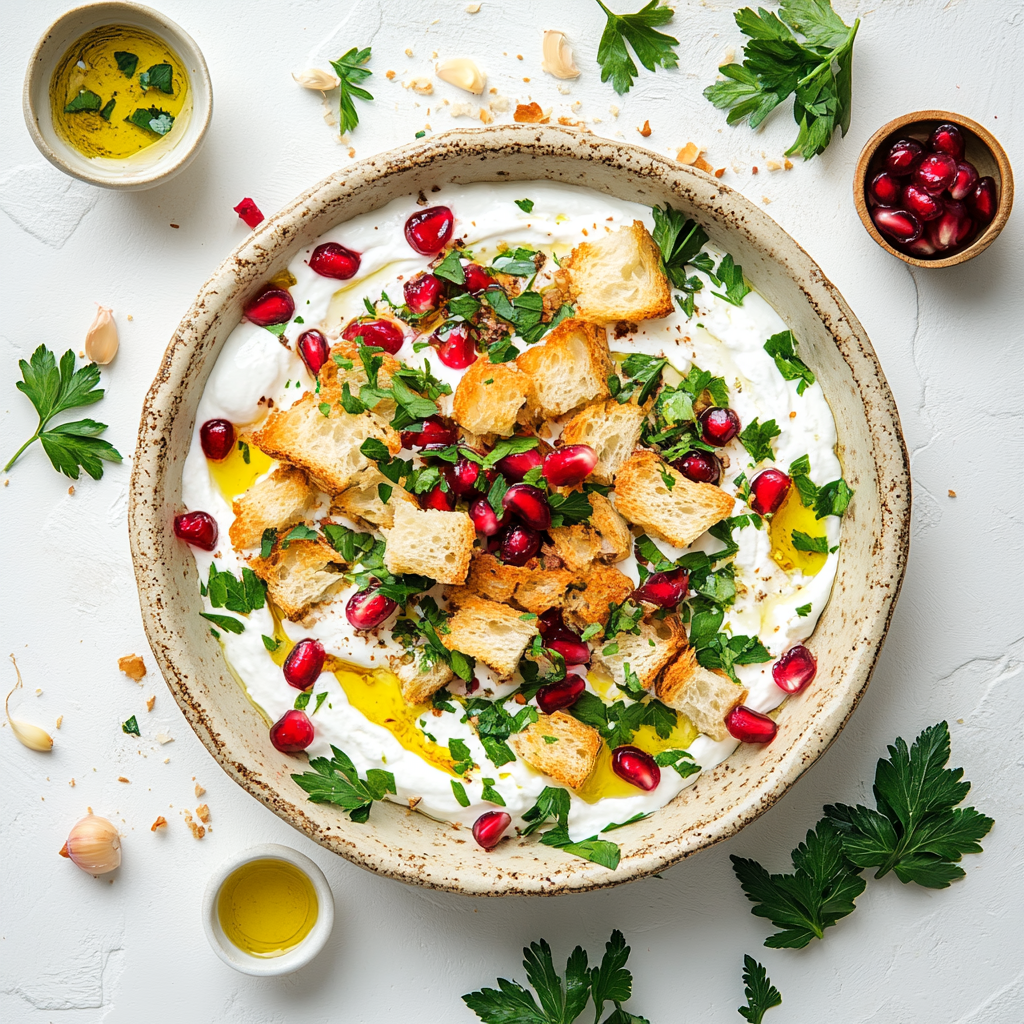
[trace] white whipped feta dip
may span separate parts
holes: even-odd
[[[777,465],[784,469],[801,455],[809,455],[812,481],[820,486],[841,476],[833,415],[817,382],[798,395],[796,381],[785,381],[763,345],[787,326],[762,297],[752,291],[738,307],[712,295],[716,286],[702,273],[692,318],[677,308],[668,318],[643,322],[633,335],[609,340],[611,352],[661,354],[684,375],[693,364],[724,378],[742,424],[774,419],[782,431],[774,443]],[[389,730],[371,722],[349,702],[334,674],[324,671],[313,689],[329,693],[313,720],[317,734],[308,755],[330,755],[331,744],[345,751],[360,771],[384,767],[395,775],[398,803],[411,802],[429,816],[466,825],[497,805],[482,800],[483,777],[492,777],[516,826],[550,780],[518,760],[495,769],[463,713],[425,714],[422,729],[442,747],[455,737],[466,741],[478,766],[463,782],[471,804],[463,808],[454,797],[451,775],[404,748]],[[275,408],[286,408],[315,386],[301,359],[267,329],[241,322],[224,345],[199,403],[192,444],[183,472],[183,504],[190,510],[205,510],[217,519],[220,540],[214,553],[193,549],[201,578],[206,580],[211,562],[239,576],[245,562],[227,540],[234,513],[212,478],[199,441],[199,427],[210,418],[226,418],[242,429],[263,419],[270,398]],[[545,182],[476,184],[429,193],[429,205],[444,204],[455,213],[454,233],[482,264],[497,255],[499,243],[529,247],[562,257],[580,242],[638,219],[653,231],[650,209],[577,187]],[[303,324],[287,326],[292,346],[301,331],[318,327],[334,341],[349,321],[365,312],[364,297],[376,301],[383,291],[400,303],[403,282],[427,267],[428,259],[414,252],[404,238],[404,223],[420,207],[412,195],[329,230],[317,243],[335,241],[362,254],[358,275],[344,283],[316,275],[306,264],[313,247],[300,251],[288,268],[298,281],[290,289]],[[833,550],[815,576],[783,571],[773,560],[768,532],[751,526],[735,530],[737,599],[726,615],[723,631],[759,637],[774,658],[810,635],[831,593],[838,557]],[[271,723],[293,706],[296,695],[260,639],[273,634],[273,616],[266,607],[245,617],[245,632],[220,635],[227,660]],[[344,616],[345,592],[313,612],[308,625],[283,622],[290,639],[319,638],[328,654],[369,669],[388,665],[387,656],[404,650],[390,635],[393,618],[368,637],[355,631]],[[608,825],[659,809],[693,781],[666,767],[656,790],[588,803],[572,792],[568,832],[578,842]],[[770,663],[736,667],[737,675],[750,692],[744,704],[760,713],[776,709],[787,696],[773,681]],[[462,373],[444,366],[430,347],[413,352],[414,332],[406,329],[406,343],[396,358],[421,367],[426,358],[434,375],[455,388]],[[706,770],[722,762],[739,744],[700,736],[688,747],[696,763]],[[741,471],[751,477],[751,459],[736,439],[723,450],[729,461],[721,483],[730,489]],[[819,522],[831,549],[839,544],[840,520],[831,516]],[[478,678],[498,695],[515,687],[497,687],[487,670],[478,664]],[[721,544],[706,534],[692,546],[713,553]],[[616,567],[638,581],[636,562],[631,556]],[[534,287],[542,287],[557,268],[550,259]],[[513,200],[531,198],[533,210],[526,214]],[[662,542],[656,543],[671,558],[681,553]],[[449,397],[440,401],[442,413],[451,411]],[[734,515],[747,510],[738,499]],[[327,500],[316,515],[326,515]]]

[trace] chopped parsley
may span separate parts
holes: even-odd
[[[568,817],[570,805],[570,795],[568,790],[554,787],[545,787],[539,795],[536,803],[522,815],[527,824],[522,833],[525,837],[538,830],[554,819],[554,826],[540,835],[540,842],[544,845],[551,846],[614,870],[618,865],[620,857],[619,847],[613,843],[595,836],[579,842],[572,842],[568,832]]]
[[[169,95],[173,95],[172,74],[172,66],[168,63],[162,63],[150,67],[147,71],[139,73],[139,87],[144,91],[152,88]]]
[[[122,723],[122,729],[123,733],[139,737],[141,734],[138,725],[136,716],[134,714],[126,721]]]
[[[101,97],[92,91],[84,89],[68,103],[65,108],[65,113],[73,113],[91,111],[99,111],[103,105]]]
[[[774,453],[771,442],[782,433],[774,419],[769,420],[762,424],[755,417],[744,429],[739,435],[739,439],[755,464],[774,459]]]
[[[340,81],[339,122],[339,132],[343,135],[358,126],[359,116],[353,101],[353,97],[359,98],[365,101],[371,101],[374,97],[359,84],[373,74],[364,66],[371,59],[371,46],[360,50],[353,47],[335,61],[330,62]]]
[[[742,272],[742,267],[736,265],[731,254],[726,254],[719,265],[713,276],[719,285],[725,289],[724,294],[720,292],[712,292],[712,294],[736,306],[742,306],[744,297],[752,291],[745,283]]]
[[[249,567],[242,567],[241,580],[228,571],[219,571],[211,561],[207,583],[201,587],[201,593],[209,599],[214,608],[226,608],[227,610],[247,615],[253,611],[265,607],[266,585]]]
[[[151,107],[147,109],[138,108],[128,117],[126,121],[160,136],[166,135],[173,128],[174,118],[169,113],[156,107]]]
[[[452,790],[456,800],[462,807],[466,807],[470,806],[470,799],[466,792],[464,785],[456,779],[450,780]]]
[[[800,531],[794,530],[791,537],[794,549],[798,551],[827,554],[829,549],[827,537],[823,536],[811,536]]]
[[[395,778],[392,773],[382,769],[368,769],[365,779],[359,777],[358,772],[351,760],[343,751],[332,745],[333,758],[319,757],[310,759],[309,764],[313,771],[291,775],[292,780],[306,792],[311,802],[336,804],[348,812],[352,822],[362,823],[367,822],[373,802],[381,800],[389,793],[396,794]]]
[[[652,0],[634,14],[618,15],[609,10],[601,0],[596,0],[608,19],[599,43],[597,60],[601,68],[601,82],[611,81],[616,92],[621,95],[627,93],[634,83],[638,70],[627,48],[627,41],[643,67],[653,72],[659,67],[669,69],[679,65],[674,48],[679,43],[676,38],[655,30],[673,19],[674,12],[671,7],[661,6],[660,0]]]
[[[792,331],[788,330],[773,335],[765,342],[764,349],[773,359],[778,370],[785,380],[797,380],[797,394],[802,395],[808,386],[815,383],[815,376],[803,361],[796,356],[796,341]]]
[[[133,76],[137,68],[139,58],[136,54],[126,51],[114,51],[114,57],[119,70],[129,79]]]
[[[535,204],[531,199],[523,199],[521,200],[514,200],[515,203],[520,209],[528,214],[532,212]]]

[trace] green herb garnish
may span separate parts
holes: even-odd
[[[134,75],[138,64],[138,56],[130,52],[124,51],[114,51],[114,57],[119,70],[129,79]]]
[[[396,794],[394,774],[382,769],[368,769],[365,779],[361,779],[353,763],[343,751],[332,745],[333,758],[320,757],[311,759],[309,765],[314,771],[291,775],[292,780],[307,792],[310,802],[335,804],[346,810],[353,822],[363,823],[367,822],[373,802],[383,800],[388,793]]]
[[[139,86],[144,91],[152,88],[169,95],[173,95],[172,76],[172,66],[168,63],[162,63],[150,67],[148,70],[139,74]]]
[[[147,110],[140,108],[135,110],[126,120],[134,125],[162,136],[167,134],[173,126],[174,118],[168,113],[156,107],[151,107]]]
[[[638,72],[626,46],[627,41],[643,67],[653,72],[659,67],[668,69],[676,67],[678,63],[674,48],[679,43],[675,37],[656,31],[656,26],[664,25],[674,17],[672,8],[661,6],[660,0],[652,0],[640,10],[632,14],[616,15],[600,1],[596,0],[608,18],[599,44],[597,60],[601,67],[601,82],[611,80],[614,90],[621,95],[629,91]]]
[[[828,541],[826,536],[811,536],[800,531],[794,530],[791,536],[793,546],[795,550],[800,551],[825,554],[828,554]]]
[[[244,632],[245,628],[244,624],[232,617],[213,613],[201,612],[201,616],[226,631],[235,634],[240,634]]]
[[[356,127],[359,122],[359,117],[353,102],[353,96],[369,102],[374,97],[359,85],[373,74],[364,65],[371,59],[371,46],[360,50],[354,47],[336,61],[330,61],[340,81],[340,125],[339,130],[342,135]]]
[[[219,571],[211,561],[208,580],[204,588],[204,595],[208,597],[214,608],[221,608],[247,615],[253,611],[265,607],[266,585],[249,567],[242,567],[241,580],[228,571]]]
[[[774,419],[768,420],[762,425],[756,417],[744,429],[739,435],[739,439],[755,464],[774,459],[774,453],[771,442],[782,433]]]
[[[89,90],[83,90],[69,102],[65,108],[65,112],[99,111],[103,105],[101,97],[95,93]]]
[[[126,721],[122,723],[122,731],[126,734],[133,735],[139,737],[141,734],[138,725],[136,716],[134,714]]]
[[[109,122],[112,113],[116,104],[116,100],[112,98],[104,106],[100,112],[100,116],[105,120]]]
[[[743,981],[745,986],[744,993],[747,1000],[747,1006],[738,1008],[739,1014],[750,1024],[762,1024],[764,1014],[770,1009],[782,1004],[782,994],[772,985],[765,968],[758,962],[748,955],[744,955]]]
[[[791,331],[787,330],[769,337],[763,348],[774,360],[777,368],[785,380],[798,380],[797,391],[798,395],[802,395],[808,386],[815,383],[815,376],[805,363],[795,355],[796,341]]]
[[[470,799],[463,784],[457,780],[451,779],[451,787],[456,800],[462,807],[466,807],[470,806]]]
[[[736,265],[731,254],[726,254],[713,275],[718,284],[725,289],[725,293],[717,292],[712,292],[712,294],[736,306],[742,306],[744,297],[752,291],[746,284],[743,277],[741,266]]]
[[[514,200],[515,203],[520,209],[528,214],[532,212],[535,204],[531,199],[523,199],[521,200]]]

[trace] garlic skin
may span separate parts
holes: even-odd
[[[119,347],[119,342],[116,324],[113,318],[111,309],[97,303],[97,314],[86,335],[84,349],[87,357],[91,362],[102,365],[110,363],[116,355]]]
[[[17,682],[8,695],[5,702],[5,713],[13,733],[20,743],[30,749],[41,752],[49,752],[53,746],[53,739],[45,730],[35,725],[14,719],[9,713],[9,703],[10,697],[15,691],[23,686],[22,678],[13,654],[9,656],[17,672]]]
[[[436,69],[437,76],[452,85],[476,95],[482,94],[486,83],[486,77],[472,60],[467,58],[454,58],[440,63]]]
[[[63,848],[59,851],[61,856],[69,858],[81,869],[95,876],[108,873],[119,867],[121,863],[121,849],[120,836],[115,826],[108,820],[96,815],[90,814],[81,820],[73,827]]]
[[[580,75],[580,70],[575,66],[572,50],[563,32],[555,30],[545,30],[542,45],[542,70],[560,79],[574,79]]]
[[[330,72],[317,68],[310,68],[292,74],[293,79],[303,88],[325,92],[338,88],[340,84],[340,79]]]

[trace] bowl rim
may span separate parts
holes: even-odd
[[[882,646],[905,573],[910,537],[910,484],[909,459],[895,403],[869,339],[845,301],[803,248],[760,208],[716,179],[644,148],[559,127],[514,125],[494,128],[460,128],[359,161],[318,182],[253,231],[215,271],[177,327],[143,406],[130,486],[129,531],[144,629],[167,684],[194,731],[229,776],[284,820],[326,848],[368,870],[406,882],[469,895],[551,895],[604,888],[659,871],[738,832],[776,802],[836,738],[864,694]],[[569,857],[566,865],[541,862],[515,843],[506,859],[491,855],[456,872],[435,858],[451,837],[435,835],[432,850],[417,827],[399,823],[396,807],[393,846],[384,834],[349,833],[347,820],[320,823],[316,807],[279,788],[286,768],[264,774],[232,756],[233,730],[195,699],[188,670],[226,672],[218,650],[220,668],[207,663],[200,651],[191,651],[187,669],[175,663],[184,627],[173,606],[169,508],[164,496],[171,426],[182,407],[192,353],[210,330],[222,328],[220,307],[226,294],[252,290],[276,268],[277,252],[291,249],[308,219],[329,221],[333,205],[394,175],[410,177],[452,156],[458,181],[565,179],[542,158],[593,165],[596,178],[606,164],[623,184],[645,184],[706,209],[706,216],[742,236],[792,280],[829,337],[851,378],[871,446],[867,459],[879,506],[871,564],[872,589],[860,598],[871,607],[864,634],[853,637],[841,688],[823,699],[795,740],[763,771],[756,753],[757,780],[734,805],[677,834],[641,840],[615,871]],[[505,178],[486,163],[525,153],[536,162],[530,173]],[[709,775],[709,787],[748,769],[740,750]],[[769,256],[766,251],[774,243],[786,248]],[[339,214],[331,227],[347,219]]]
[[[1014,188],[1012,169],[1006,152],[992,133],[982,125],[967,116],[948,111],[936,110],[923,110],[902,115],[881,126],[866,142],[859,157],[853,177],[853,192],[856,209],[865,229],[878,245],[907,264],[929,269],[938,269],[962,264],[978,255],[990,246],[1005,225],[1013,206]],[[879,147],[888,137],[915,124],[927,121],[947,121],[968,129],[987,147],[998,167],[1000,178],[1000,190],[999,201],[995,216],[981,235],[965,249],[939,260],[925,260],[903,253],[888,243],[871,218],[866,199],[867,177],[870,166]]]
[[[213,98],[212,83],[203,53],[191,35],[172,19],[145,5],[126,0],[95,0],[68,10],[50,24],[40,37],[32,51],[26,71],[22,91],[22,104],[25,123],[33,142],[42,155],[54,166],[70,176],[96,186],[116,191],[134,191],[150,188],[178,174],[192,163],[202,146],[212,118]],[[54,63],[42,61],[41,55],[51,36],[64,28],[67,23],[87,16],[98,8],[109,8],[113,18],[119,9],[151,24],[156,35],[171,34],[184,44],[184,59],[195,66],[191,75],[193,83],[193,107],[188,131],[194,123],[199,125],[190,144],[173,153],[173,158],[152,168],[115,179],[93,174],[68,162],[63,155],[50,144],[40,130],[33,95],[39,77],[45,75],[48,80],[53,71]],[[201,90],[194,88],[196,76],[202,86]]]

